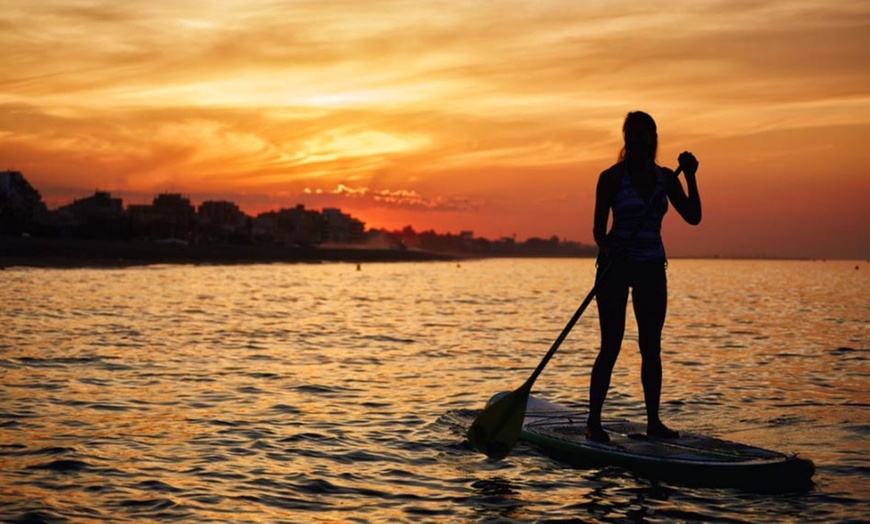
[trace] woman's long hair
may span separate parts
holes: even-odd
[[[647,113],[640,111],[634,111],[628,113],[626,117],[622,128],[624,143],[626,138],[625,133],[629,126],[635,126],[645,128],[650,132],[654,138],[650,146],[650,158],[655,161],[657,154],[657,147],[658,143],[657,136],[657,127],[653,118]],[[626,154],[625,144],[621,150],[619,156],[619,161],[625,160]]]

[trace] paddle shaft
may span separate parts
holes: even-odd
[[[599,284],[613,265],[612,257],[607,265],[597,276],[594,285],[542,360],[529,378],[523,385],[521,389],[526,389],[531,390],[531,387],[568,335],[593,299],[598,290]],[[635,227],[630,236],[629,241],[635,238],[651,215],[655,202],[659,195],[657,192],[650,201],[650,203],[644,215]],[[681,166],[675,170],[675,176],[678,176],[682,170]]]

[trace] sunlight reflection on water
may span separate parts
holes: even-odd
[[[814,492],[777,497],[657,484],[616,469],[573,469],[561,465],[520,444],[506,461],[490,462],[470,450],[448,413],[479,408],[494,391],[517,388],[539,361],[591,286],[594,269],[592,260],[491,260],[456,263],[369,264],[356,271],[352,264],[238,266],[158,266],[112,270],[11,269],[2,272],[4,329],[0,338],[0,499],[5,517],[92,522],[166,518],[230,522],[340,520],[389,521],[575,518],[599,521],[717,519],[765,522],[787,519],[796,512],[812,520],[868,518],[868,377],[870,352],[870,265],[848,262],[672,260],[669,271],[671,295],[665,338],[665,414],[674,426],[808,456],[818,463]],[[598,337],[596,312],[591,306],[538,381],[535,394],[582,408]],[[643,418],[635,333],[631,319],[605,416]]]

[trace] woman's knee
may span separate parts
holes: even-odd
[[[651,358],[660,360],[661,350],[661,345],[660,340],[642,341],[642,339],[639,343],[639,348],[643,359],[647,359]]]
[[[602,344],[595,362],[596,366],[603,366],[607,368],[612,368],[615,364],[618,358],[620,351],[620,345],[612,345]]]

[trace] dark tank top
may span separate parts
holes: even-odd
[[[629,260],[643,262],[666,259],[665,251],[661,235],[661,227],[663,218],[668,209],[667,195],[664,189],[664,178],[658,168],[655,169],[656,182],[653,194],[653,201],[648,203],[635,191],[627,170],[623,175],[621,183],[613,202],[613,219],[610,234],[613,244]],[[632,239],[632,236],[642,220],[644,224]]]

